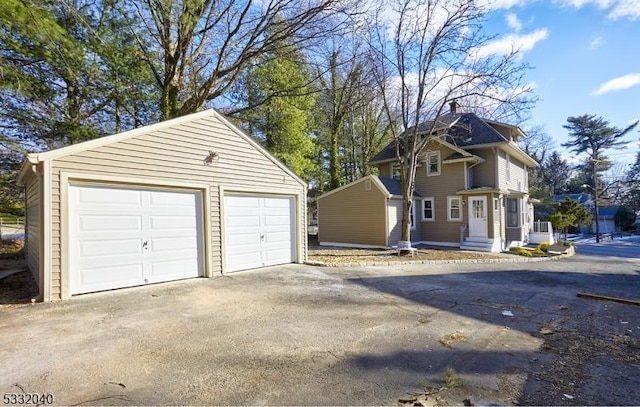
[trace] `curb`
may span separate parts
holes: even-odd
[[[325,267],[335,267],[333,268],[344,267],[371,266],[389,266],[402,265],[425,264],[437,265],[440,264],[480,264],[503,263],[526,263],[533,262],[554,261],[573,256],[573,254],[562,254],[551,257],[543,257],[529,258],[525,257],[507,258],[483,259],[469,259],[447,260],[415,260],[388,262],[361,262],[347,263],[329,264],[318,261],[308,261],[303,264],[312,266]]]

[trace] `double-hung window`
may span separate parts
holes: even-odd
[[[426,166],[427,176],[435,176],[440,175],[441,170],[440,165],[441,165],[440,158],[440,151],[431,151],[426,153]]]
[[[434,198],[424,198],[422,201],[422,220],[425,221],[434,221],[435,219],[434,204]]]
[[[506,227],[519,227],[519,217],[518,198],[506,198]]]
[[[461,204],[462,202],[460,197],[447,197],[448,205],[448,221],[462,221],[462,213]]]

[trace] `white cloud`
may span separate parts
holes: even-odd
[[[518,6],[523,6],[529,3],[532,0],[484,0],[479,2],[481,6],[483,6],[490,10],[507,9],[507,10]]]
[[[620,18],[628,18],[632,20],[640,19],[640,1],[636,0],[562,0],[562,5],[578,8],[589,5],[595,6],[601,10],[605,10],[608,12],[607,17],[612,20],[616,20]]]
[[[597,36],[593,38],[590,44],[590,48],[592,49],[596,49],[600,47],[603,43],[603,40],[601,36]]]
[[[549,30],[546,28],[542,28],[528,34],[518,35],[520,34],[510,34],[489,43],[479,48],[476,52],[477,56],[484,57],[491,55],[504,55],[508,54],[514,50],[518,50],[521,56],[526,52],[534,48],[537,43],[547,38],[549,34]]]
[[[636,86],[640,85],[640,73],[633,73],[625,75],[610,80],[604,83],[594,90],[590,95],[600,95],[608,93],[627,89]]]
[[[522,22],[520,21],[515,13],[511,13],[507,14],[506,19],[508,26],[517,32],[521,30],[522,28]]]

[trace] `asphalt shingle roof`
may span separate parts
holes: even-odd
[[[395,179],[389,178],[378,177],[389,193],[393,195],[402,195],[402,189],[401,182]],[[421,197],[418,193],[414,191],[413,198],[419,198]]]
[[[447,133],[444,137],[444,141],[463,149],[470,148],[477,145],[501,142],[509,142],[509,140],[482,119],[473,113],[448,113],[438,117],[435,123],[431,120],[423,123],[418,126],[418,133],[424,133],[429,132],[432,128],[439,129],[449,127]],[[389,160],[396,158],[396,141],[394,140],[382,149],[377,155],[372,158],[370,162],[376,162]]]

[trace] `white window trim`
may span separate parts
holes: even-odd
[[[400,175],[401,167],[399,163],[393,163],[395,164],[391,164],[391,174],[390,178],[398,180],[402,179],[401,178],[401,173]],[[396,178],[395,179],[394,174],[397,167],[398,173],[398,178]]]
[[[455,221],[457,222],[462,221],[463,215],[462,210],[463,212],[462,203],[462,198],[458,196],[450,196],[448,197],[447,198],[447,220],[450,221]],[[459,203],[458,206],[459,212],[459,216],[460,217],[456,218],[451,217],[452,204],[453,203],[451,202],[456,199],[457,199]]]
[[[422,200],[422,204],[421,208],[422,212],[422,221],[426,221],[431,222],[435,221],[435,199],[432,197],[428,197],[423,199]],[[425,202],[427,201],[431,202],[431,209],[432,217],[430,218],[426,218],[425,215]]]
[[[428,177],[431,176],[437,176],[441,175],[441,160],[440,151],[428,151],[426,154],[426,160],[425,164],[426,170],[426,174]],[[431,156],[435,156],[437,157],[437,161],[438,171],[436,172],[431,172],[430,169],[430,158]]]

